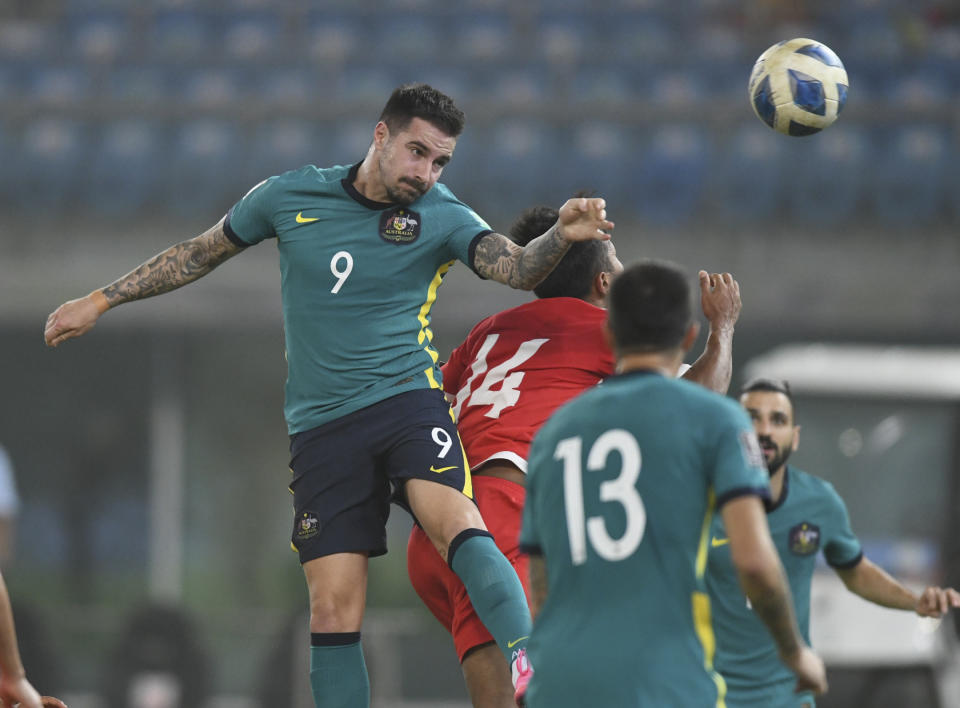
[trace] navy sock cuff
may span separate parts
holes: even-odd
[[[462,544],[471,538],[479,536],[489,537],[492,541],[493,537],[492,534],[485,530],[474,528],[469,528],[460,532],[451,542],[448,547],[447,556],[447,561],[448,565],[452,570],[454,556]]]
[[[348,633],[311,633],[311,647],[337,646],[343,646],[360,643],[360,632],[350,632]]]

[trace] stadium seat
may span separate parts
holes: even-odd
[[[98,143],[93,153],[89,177],[86,183],[84,203],[97,212],[106,216],[128,216],[140,212],[152,202],[158,182],[157,164],[164,158],[165,146],[161,130],[151,122],[138,119],[109,121],[100,126]]]
[[[193,64],[205,60],[215,48],[219,50],[220,44],[219,38],[211,26],[211,20],[205,14],[185,10],[159,10],[148,24],[145,39],[146,49],[150,58],[158,61],[181,64]]]
[[[503,13],[483,12],[472,13],[464,12],[452,19],[450,31],[453,50],[450,57],[458,64],[473,72],[482,71],[491,65],[507,61],[518,51],[517,40],[513,31],[514,26],[509,16]]]
[[[313,120],[278,119],[259,126],[253,131],[243,170],[244,181],[251,186],[268,177],[311,164],[321,167],[331,165],[328,145],[332,140],[332,126],[318,126]]]
[[[84,171],[88,154],[87,129],[75,121],[51,117],[38,117],[24,126],[22,134],[19,138],[19,177],[10,185],[11,193],[15,196],[14,203],[24,210],[34,210],[38,204],[42,205],[42,214],[51,217],[62,215],[77,195],[85,179]]]
[[[741,127],[727,140],[718,147],[719,155],[712,176],[710,190],[712,208],[726,220],[737,222],[757,222],[774,217],[781,203],[784,144],[783,138],[758,123],[752,121]]]
[[[573,125],[561,143],[570,147],[562,151],[562,165],[558,165],[566,186],[564,198],[575,191],[585,190],[593,191],[606,198],[611,205],[619,205],[621,212],[634,198],[633,176],[637,165],[637,129],[636,125],[603,120],[586,120]]]
[[[882,223],[904,226],[930,223],[938,214],[942,199],[947,156],[949,146],[941,130],[935,126],[910,126],[899,129],[884,142],[884,149],[880,156],[878,169],[870,171],[873,177],[873,206],[876,214]]]
[[[72,52],[84,62],[93,64],[114,63],[121,57],[130,52],[130,43],[136,40],[131,24],[126,15],[120,12],[101,13],[83,13],[68,17],[67,26],[68,42]]]
[[[395,66],[409,63],[416,64],[433,64],[438,56],[447,56],[447,35],[439,20],[428,14],[419,15],[406,13],[398,17],[386,15],[366,24],[373,27],[360,37],[368,41],[361,51],[375,61]]]
[[[679,124],[661,128],[655,132],[637,158],[632,186],[633,202],[637,217],[646,222],[661,224],[676,224],[683,223],[693,216],[700,207],[710,155],[708,142],[701,130],[691,125]]]
[[[785,189],[788,196],[791,223],[803,225],[835,226],[852,221],[861,213],[865,174],[870,171],[868,167],[871,153],[869,136],[861,130],[847,125],[839,124],[815,136],[814,142],[804,142],[802,137],[785,143],[784,164],[788,166],[784,173]],[[820,231],[832,239],[832,231]]]
[[[57,55],[60,39],[57,25],[30,20],[13,20],[5,18],[0,24],[0,60],[5,66],[25,68],[39,62],[49,61]]]
[[[212,216],[223,212],[252,185],[242,185],[242,154],[239,132],[231,123],[213,119],[195,119],[180,124],[175,128],[170,157],[165,163],[165,200],[163,207],[171,216],[182,217]]]
[[[158,66],[138,64],[126,64],[111,68],[106,77],[105,85],[101,89],[103,95],[119,111],[138,109],[148,111],[155,110],[167,105],[177,83],[175,73]]]
[[[90,73],[80,66],[63,64],[40,66],[29,73],[26,88],[28,98],[42,107],[61,108],[75,105],[90,97],[93,86]]]
[[[234,14],[226,19],[220,40],[225,58],[230,62],[255,63],[261,66],[269,62],[275,62],[279,56],[283,56],[288,53],[291,43],[287,41],[282,32],[281,20],[278,14],[264,10],[248,12]]]
[[[180,79],[175,86],[175,101],[189,111],[212,109],[228,109],[232,107],[240,108],[247,82],[243,78],[241,70],[232,67],[196,68],[185,69],[181,72]]]
[[[308,15],[307,19],[298,26],[300,31],[293,41],[301,47],[300,51],[320,68],[331,71],[337,71],[350,61],[364,59],[369,39],[364,27],[363,16],[347,12],[333,13],[326,11],[316,11]]]

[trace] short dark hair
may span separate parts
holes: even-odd
[[[679,266],[665,261],[643,260],[626,268],[614,281],[609,294],[609,325],[614,341],[614,349],[619,353],[666,351],[680,347],[693,318],[691,288],[689,278]]]
[[[747,393],[758,391],[780,393],[786,396],[793,405],[793,395],[788,381],[783,379],[777,379],[761,377],[757,377],[746,382],[740,389],[740,397]]]
[[[550,273],[533,291],[538,298],[565,297],[584,298],[589,295],[595,276],[601,272],[611,270],[612,266],[609,256],[609,247],[606,241],[591,240],[573,243],[560,261]],[[535,206],[524,211],[516,220],[510,228],[509,237],[514,243],[523,246],[544,233],[556,223],[559,217],[558,210],[547,206]]]
[[[451,137],[457,137],[462,133],[465,123],[465,115],[454,103],[450,97],[424,83],[414,83],[403,85],[395,89],[388,100],[379,118],[393,132],[402,131],[413,118],[420,118],[429,122]]]

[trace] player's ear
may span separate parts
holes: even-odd
[[[594,290],[601,300],[605,299],[609,292],[612,281],[612,276],[610,272],[600,271],[595,276],[593,282]]]
[[[697,321],[693,321],[688,328],[681,345],[684,353],[690,351],[698,338],[700,327],[699,323]]]
[[[793,432],[793,438],[791,446],[791,451],[797,451],[799,444],[799,439],[801,426],[795,424]]]
[[[374,132],[374,143],[377,149],[381,149],[385,144],[389,138],[389,129],[384,121],[379,121],[375,127]]]

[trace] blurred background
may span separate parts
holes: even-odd
[[[285,373],[276,253],[264,243],[184,290],[110,312],[92,333],[55,351],[42,346],[43,319],[60,303],[108,283],[158,252],[213,225],[251,186],[267,176],[308,163],[324,166],[360,161],[389,92],[401,82],[426,81],[455,97],[469,121],[443,181],[500,232],[534,202],[558,206],[577,189],[591,188],[606,196],[621,259],[656,256],[738,277],[745,305],[736,336],[734,387],[751,371],[798,379],[798,417],[805,431],[796,463],[836,484],[871,557],[911,584],[960,582],[960,381],[960,6],[950,0],[466,0],[0,0],[0,443],[1,548],[29,674],[41,692],[61,694],[73,708],[308,708],[305,582],[289,543],[291,519],[282,395]],[[821,706],[960,706],[960,665],[953,622],[932,625],[858,601],[849,609],[827,572],[814,601],[814,641],[830,660],[833,694]],[[418,603],[406,579],[404,551],[410,520],[398,510],[390,520],[390,554],[373,562],[365,643],[377,707],[467,705],[450,640]],[[798,36],[822,40],[844,60],[850,79],[849,101],[837,125],[811,138],[786,138],[753,116],[745,88],[753,61],[771,43]],[[477,279],[462,264],[451,272],[434,311],[435,344],[444,358],[479,318],[529,297]]]

